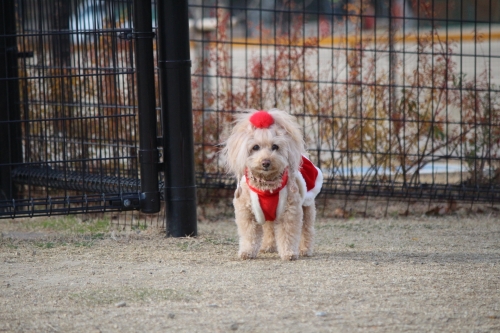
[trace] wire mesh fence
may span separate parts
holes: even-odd
[[[326,177],[322,193],[361,196],[492,201],[498,200],[499,163],[498,158],[500,97],[499,92],[500,38],[500,8],[495,1],[272,1],[266,2],[240,1],[200,1],[192,7],[203,18],[195,22],[196,31],[192,36],[195,63],[199,66],[194,70],[193,97],[197,132],[196,147],[199,171],[218,182],[223,172],[216,148],[228,131],[234,110],[279,108],[293,113],[302,126],[312,160],[323,169]]]
[[[284,1],[224,0],[192,0],[189,7],[190,20],[196,184],[200,188],[215,189],[235,187],[235,182],[225,171],[218,151],[231,126],[234,113],[247,109],[281,108],[294,115],[302,127],[311,158],[325,173],[324,193],[344,196],[481,201],[494,202],[500,200],[500,87],[500,6],[495,0],[437,0],[421,1],[399,0],[304,0]],[[10,0],[3,2],[0,36],[3,62],[0,80],[1,102],[0,134],[3,147],[0,153],[1,184],[0,217],[10,217],[138,209],[140,200],[139,121],[133,26],[133,5],[131,0]],[[162,136],[160,108],[157,112],[157,135]],[[152,3],[152,25],[156,28],[156,5]],[[163,188],[163,177],[159,173],[159,187]],[[157,106],[161,98],[156,91]]]
[[[11,4],[11,8],[4,8],[3,17],[4,40],[14,36],[16,50],[9,55],[14,59],[18,71],[6,79],[17,83],[19,91],[16,97],[11,90],[4,90],[3,94],[8,96],[8,109],[17,110],[1,120],[9,135],[3,143],[10,148],[3,151],[3,172],[8,173],[12,181],[2,183],[3,214],[7,217],[28,216],[43,214],[121,210],[120,197],[127,196],[134,202],[138,200],[138,125],[133,43],[122,37],[130,31],[132,7],[129,1],[41,1],[24,0],[4,2]],[[11,156],[17,151],[21,151],[17,159]],[[8,23],[8,15],[16,19]]]

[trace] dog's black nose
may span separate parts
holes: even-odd
[[[263,168],[268,169],[271,164],[270,160],[266,160],[268,159],[264,160],[263,159],[262,164]]]

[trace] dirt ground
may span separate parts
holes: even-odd
[[[317,244],[315,256],[283,263],[276,254],[267,254],[251,261],[238,260],[236,228],[231,219],[200,223],[198,238],[167,239],[158,229],[145,226],[126,231],[111,230],[101,221],[83,221],[78,218],[54,218],[0,221],[0,332],[352,332],[500,332],[500,220],[495,213],[436,216],[415,215],[407,217],[320,218],[317,223]]]

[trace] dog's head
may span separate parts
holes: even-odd
[[[305,147],[300,128],[293,116],[283,111],[273,109],[269,111],[252,111],[238,116],[230,136],[227,140],[223,152],[225,156],[228,170],[236,175],[239,179],[245,174],[249,177],[262,189],[273,189],[280,186],[283,173],[287,170],[289,174],[297,171],[301,162],[301,155],[305,153]]]

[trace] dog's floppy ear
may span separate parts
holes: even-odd
[[[226,141],[222,153],[225,158],[226,169],[237,176],[238,181],[244,175],[245,169],[245,164],[248,153],[246,148],[249,137],[250,125],[248,118],[248,114],[241,114],[236,117],[233,128],[230,135]]]
[[[268,112],[274,119],[276,125],[282,128],[286,132],[290,139],[289,145],[288,160],[291,170],[298,171],[300,164],[302,160],[302,155],[306,155],[305,144],[301,129],[293,116],[284,111],[276,109],[272,109]]]

